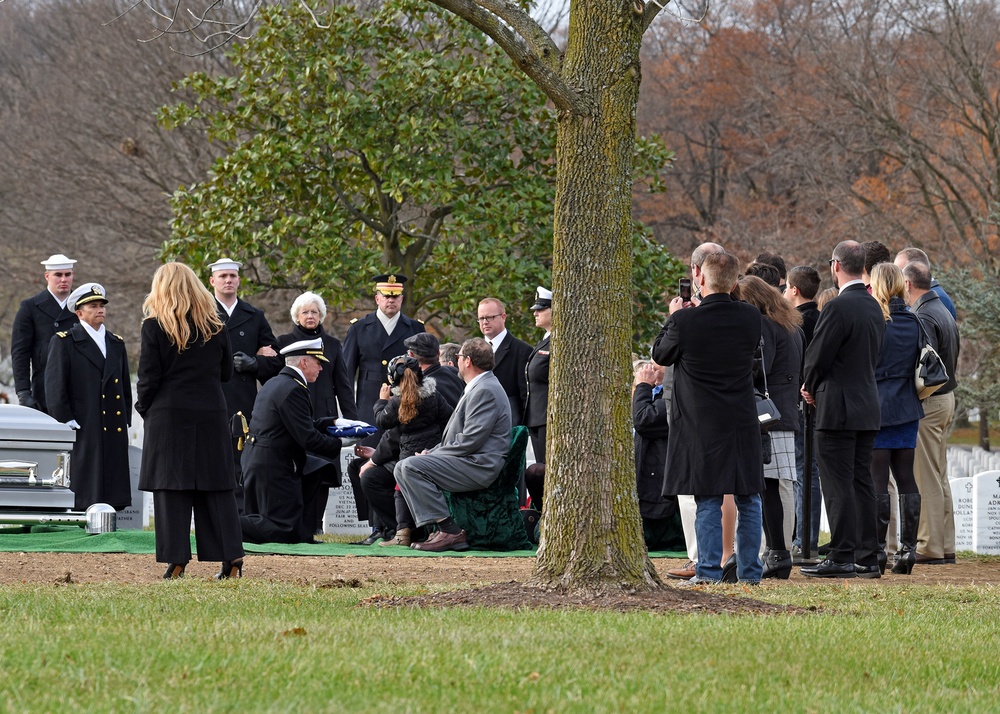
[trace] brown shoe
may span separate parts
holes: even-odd
[[[696,576],[695,567],[695,563],[689,560],[686,564],[680,567],[667,570],[666,573],[671,578],[688,580]]]
[[[380,546],[399,546],[410,547],[412,540],[411,536],[412,532],[410,528],[400,528],[396,530],[395,537],[389,540],[385,540],[377,544]]]
[[[462,530],[457,534],[450,534],[443,531],[437,531],[426,541],[412,544],[412,548],[417,550],[433,552],[438,552],[449,550],[463,551],[469,548],[466,538],[466,532]]]

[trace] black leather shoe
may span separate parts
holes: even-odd
[[[871,579],[881,578],[883,571],[881,564],[869,565],[868,566],[856,564],[854,567],[856,576],[860,578]]]
[[[370,546],[383,539],[384,535],[382,529],[375,529],[369,536],[362,540],[349,543],[352,545]]]
[[[762,578],[767,578],[788,579],[792,568],[792,560],[790,552],[786,550],[770,550],[764,559]]]
[[[726,583],[738,583],[737,560],[735,552],[726,561],[722,566],[722,571],[721,582]]]
[[[856,575],[854,563],[838,563],[827,559],[814,566],[805,566],[799,569],[801,574],[808,577],[849,578],[854,578]]]

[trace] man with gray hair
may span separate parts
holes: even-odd
[[[919,527],[917,532],[916,563],[943,564],[955,562],[956,544],[953,503],[947,472],[947,438],[954,416],[955,402],[954,391],[957,385],[956,368],[960,347],[958,325],[938,294],[932,290],[930,269],[925,263],[910,261],[903,268],[908,305],[919,320],[928,340],[944,362],[950,380],[923,402],[924,417],[920,420],[915,455],[914,472],[919,492]]]
[[[903,249],[895,257],[894,264],[901,269],[911,262],[921,263],[927,267],[930,274],[931,268],[928,256],[923,250],[911,246]],[[930,289],[937,294],[945,307],[953,318],[957,320],[957,312],[954,303],[948,294],[932,276],[930,282]]]
[[[438,529],[426,542],[413,544],[411,548],[435,552],[468,549],[466,534],[452,519],[443,491],[466,492],[488,488],[497,478],[510,449],[511,419],[508,396],[492,372],[494,352],[482,337],[465,340],[457,357],[459,373],[466,384],[465,390],[445,428],[440,444],[401,461],[395,466],[394,475],[414,517],[416,526],[436,525]]]

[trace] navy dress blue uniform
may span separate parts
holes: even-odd
[[[376,313],[376,311],[353,321],[345,337],[344,346],[345,361],[349,378],[357,380],[356,401],[360,420],[374,424],[373,408],[378,399],[381,386],[387,381],[387,364],[393,357],[407,353],[403,341],[414,334],[425,332],[424,324],[401,313],[391,336],[387,334]]]
[[[250,434],[242,459],[244,477],[245,511],[240,520],[245,541],[258,543],[271,542],[296,543],[312,541],[314,523],[304,516],[304,503],[314,498],[319,481],[304,479],[303,472],[307,452],[335,459],[340,457],[341,441],[320,431],[314,422],[307,382],[296,369],[286,367],[264,385],[258,396],[254,418],[250,424]]]
[[[67,331],[79,322],[75,313],[67,307],[61,306],[47,288],[36,295],[21,302],[14,319],[11,342],[11,356],[15,390],[19,393],[29,390],[42,411],[48,412],[44,376],[52,337],[58,332]]]
[[[527,387],[527,394],[523,422],[529,429],[532,446],[536,462],[545,463],[545,448],[549,379],[551,334],[543,338],[532,350],[525,367],[525,376]]]
[[[47,403],[51,416],[63,423],[74,420],[80,425],[72,453],[71,488],[75,495],[75,510],[84,510],[94,503],[106,503],[119,510],[131,506],[131,490],[128,457],[128,428],[131,423],[132,402],[131,381],[126,349],[122,338],[107,331],[105,339],[107,356],[103,355],[97,344],[82,325],[76,324],[67,331],[58,332],[51,340],[45,377]]]
[[[242,299],[238,299],[231,316],[220,303],[218,307],[219,315],[225,324],[233,354],[240,352],[252,356],[262,347],[269,346],[276,349],[277,341],[263,311]],[[257,381],[263,382],[281,369],[283,362],[277,358],[257,358],[257,372],[234,372],[232,379],[222,385],[230,417],[241,411],[249,422],[258,390]]]

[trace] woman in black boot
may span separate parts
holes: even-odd
[[[880,304],[887,321],[875,371],[881,410],[881,428],[875,439],[871,468],[878,509],[879,542],[883,549],[879,564],[886,561],[884,550],[890,514],[888,483],[890,467],[895,480],[900,503],[900,538],[892,573],[909,574],[915,561],[917,532],[920,510],[920,497],[914,476],[914,457],[919,421],[924,414],[914,384],[914,368],[920,348],[920,331],[916,316],[908,311],[905,302],[905,283],[901,270],[893,264],[881,263],[871,268],[871,282],[872,294]]]
[[[739,298],[757,307],[764,317],[762,321],[762,352],[761,365],[755,381],[755,388],[761,394],[768,393],[782,415],[763,438],[771,443],[769,459],[766,448],[764,465],[765,491],[761,493],[766,550],[763,560],[763,578],[787,579],[793,566],[784,529],[784,511],[780,490],[780,480],[794,481],[796,477],[795,454],[795,435],[799,429],[798,406],[804,338],[801,328],[802,316],[775,288],[756,276],[747,275],[739,280]]]

